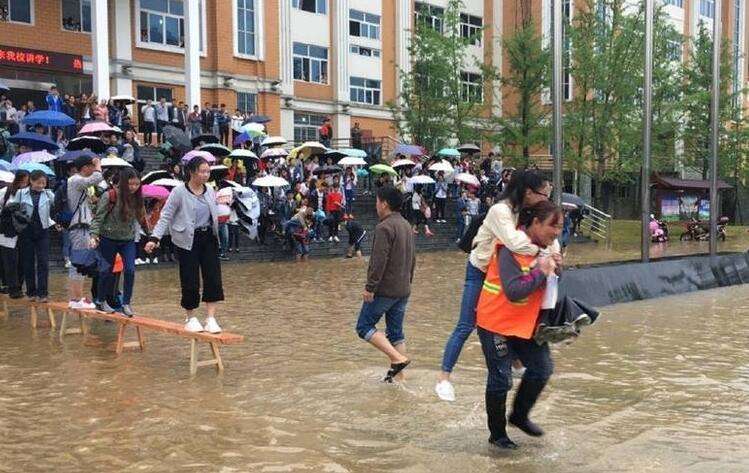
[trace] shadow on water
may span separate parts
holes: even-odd
[[[305,265],[281,264],[228,265],[223,268],[228,299],[218,318],[227,329],[246,335],[246,343],[223,350],[227,371],[220,378],[207,369],[192,380],[187,376],[188,342],[159,334],[149,335],[146,354],[127,353],[118,359],[104,348],[115,338],[112,325],[96,324],[96,337],[83,344],[73,335],[62,344],[45,329],[33,334],[19,309],[0,322],[0,471],[140,471],[489,472],[504,468],[516,472],[678,471],[683,472],[749,472],[749,458],[745,446],[749,438],[749,296],[742,286],[605,308],[600,320],[572,345],[555,347],[556,374],[533,415],[549,432],[542,440],[509,431],[522,449],[512,454],[495,453],[487,447],[483,400],[485,369],[477,337],[470,337],[455,373],[458,401],[441,403],[432,392],[445,340],[454,324],[458,310],[465,260],[459,252],[421,254],[405,332],[414,361],[405,384],[391,387],[378,382],[385,370],[385,361],[355,336],[354,328],[367,261],[345,260],[314,261]],[[134,306],[145,314],[180,321],[176,268],[139,272]],[[53,277],[53,289],[61,296],[62,278]]]

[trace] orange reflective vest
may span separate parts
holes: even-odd
[[[544,287],[539,288],[523,300],[512,302],[505,295],[500,277],[499,251],[502,246],[498,244],[490,261],[477,306],[477,325],[482,328],[491,332],[506,336],[512,336],[524,339],[531,339],[534,333],[541,306],[544,293]],[[529,274],[530,266],[536,257],[523,255],[513,254],[524,274]]]

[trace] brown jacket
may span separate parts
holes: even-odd
[[[410,225],[398,212],[394,212],[378,223],[375,229],[372,252],[369,263],[366,290],[378,296],[393,298],[400,298],[409,296],[415,267],[415,249],[414,236]]]

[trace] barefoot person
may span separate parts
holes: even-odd
[[[415,247],[413,234],[409,223],[401,216],[400,211],[403,201],[402,194],[392,186],[383,186],[377,191],[376,206],[379,222],[375,229],[372,252],[370,259],[365,289],[363,295],[363,303],[356,327],[359,337],[369,342],[390,358],[391,367],[383,381],[391,382],[411,363],[406,354],[405,337],[403,331],[403,323],[415,267]],[[386,326],[385,333],[377,330],[376,325],[385,314]]]
[[[221,333],[221,328],[215,318],[217,303],[224,300],[219,256],[218,235],[218,212],[214,191],[206,184],[210,176],[210,167],[204,158],[198,156],[190,160],[185,167],[186,183],[175,187],[169,196],[154,229],[150,240],[144,248],[147,253],[153,252],[159,241],[168,230],[177,253],[181,288],[181,305],[186,311],[186,319],[185,330],[193,332]],[[199,307],[200,299],[201,273],[203,288],[202,301],[206,303],[207,316],[204,327],[194,315],[194,310]]]
[[[477,320],[478,332],[488,371],[485,397],[488,427],[490,431],[489,442],[502,449],[514,449],[518,447],[508,436],[506,430],[506,397],[512,385],[511,365],[514,359],[519,359],[526,368],[515,397],[509,422],[530,436],[542,436],[544,431],[528,419],[528,415],[545,386],[553,371],[553,365],[548,344],[539,344],[532,338],[541,309],[547,278],[557,270],[557,264],[553,256],[534,257],[513,252],[501,243],[497,243],[489,264],[477,306]],[[521,210],[518,227],[540,248],[549,248],[561,233],[563,225],[563,211],[547,200]]]

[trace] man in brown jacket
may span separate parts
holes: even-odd
[[[377,192],[376,208],[380,222],[376,225],[365,290],[363,294],[363,304],[357,323],[357,332],[359,337],[369,342],[390,358],[391,366],[384,380],[391,383],[410,362],[406,354],[405,338],[403,332],[403,321],[411,287],[415,265],[415,250],[414,237],[409,223],[401,216],[400,211],[403,201],[402,194],[392,186],[383,186]],[[376,329],[376,325],[384,314],[386,322],[386,330],[384,334]]]

